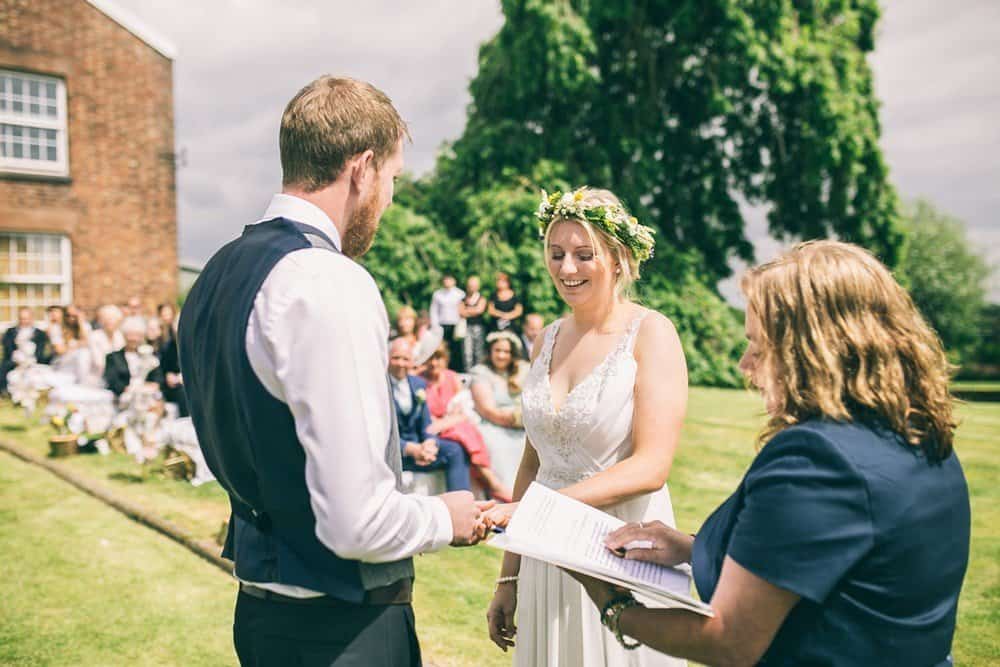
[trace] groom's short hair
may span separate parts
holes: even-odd
[[[376,170],[393,153],[401,137],[410,138],[407,127],[387,95],[369,83],[349,78],[324,75],[302,88],[288,104],[282,116],[279,138],[283,185],[300,187],[307,192],[319,190],[335,181],[350,158],[369,149],[373,151]]]

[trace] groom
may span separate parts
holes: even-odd
[[[402,144],[408,130],[388,98],[368,83],[325,75],[303,88],[289,103],[280,122],[280,145],[283,185],[262,218],[212,257],[188,296],[179,324],[181,363],[192,416],[207,463],[230,497],[232,514],[223,555],[233,560],[239,584],[234,626],[235,647],[242,665],[420,665],[411,604],[414,554],[478,542],[485,529],[479,518],[481,509],[467,490],[424,498],[400,494],[400,448],[386,369],[389,328],[385,308],[373,278],[355,261],[370,248],[382,214],[392,201],[393,181],[403,167]]]

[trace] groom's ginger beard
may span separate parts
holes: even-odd
[[[363,256],[372,246],[379,224],[381,213],[379,206],[381,196],[380,187],[376,185],[369,196],[364,200],[360,202],[349,218],[342,241],[343,253],[353,259]]]

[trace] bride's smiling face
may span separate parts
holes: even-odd
[[[572,307],[578,307],[595,298],[605,298],[614,293],[614,269],[607,263],[611,255],[606,249],[594,246],[599,241],[590,237],[582,225],[573,221],[561,221],[554,224],[549,232],[547,254],[547,264],[549,272],[561,297]]]

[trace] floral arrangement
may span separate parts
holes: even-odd
[[[556,190],[551,195],[542,190],[542,199],[536,212],[536,216],[539,221],[539,231],[542,238],[551,221],[556,217],[583,220],[603,230],[621,241],[629,250],[639,263],[652,258],[655,242],[653,228],[642,225],[620,205],[608,205],[586,206],[583,202],[586,186],[573,191],[565,193]]]

